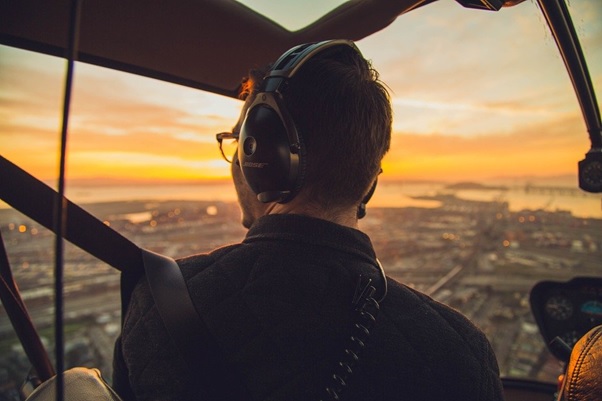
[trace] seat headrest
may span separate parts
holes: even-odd
[[[602,324],[592,329],[583,336],[575,345],[571,353],[570,359],[567,366],[563,383],[558,399],[558,401],[598,401],[602,400]]]

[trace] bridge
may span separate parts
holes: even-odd
[[[538,186],[529,184],[525,184],[524,189],[525,193],[533,194],[554,195],[562,195],[574,197],[584,197],[590,194],[576,187],[552,186]]]

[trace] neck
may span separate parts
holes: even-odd
[[[326,220],[341,225],[356,229],[358,229],[357,208],[348,208],[328,210],[315,206],[308,202],[298,201],[295,199],[289,203],[282,204],[274,203],[269,205],[265,214],[297,214]]]

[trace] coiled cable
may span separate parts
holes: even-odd
[[[320,399],[320,401],[339,400],[342,393],[348,385],[351,375],[364,350],[371,331],[375,324],[380,307],[379,302],[373,297],[376,290],[372,283],[371,279],[364,280],[360,274],[358,281],[352,303],[354,307],[354,321],[352,329],[352,333],[348,339],[341,360],[336,364],[334,373],[330,377],[325,388],[325,394]]]

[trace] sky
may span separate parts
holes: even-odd
[[[391,150],[383,162],[383,180],[488,181],[529,176],[577,184],[576,165],[589,149],[590,144],[578,104],[554,41],[536,4],[531,0],[497,12],[469,10],[450,0],[442,0],[402,16],[384,30],[358,42],[359,48],[372,63],[391,92],[394,114],[394,132]],[[227,179],[230,166],[221,159],[213,133],[230,130],[238,117],[241,101],[147,78],[78,63],[76,67],[68,146],[67,177],[75,182],[148,181],[167,181],[190,182]],[[0,46],[0,154],[40,179],[51,180],[57,176],[61,110],[66,60]],[[572,0],[569,7],[582,42],[595,88],[602,89],[602,1]],[[264,13],[291,30],[298,29],[336,6],[341,1],[271,2],[264,0],[245,0],[247,5]]]

